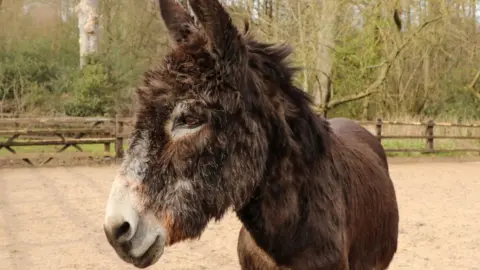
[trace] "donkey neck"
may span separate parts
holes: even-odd
[[[312,209],[311,202],[311,189],[324,190],[318,180],[319,175],[332,174],[327,168],[323,173],[324,161],[330,157],[329,151],[330,137],[334,136],[330,130],[326,121],[316,116],[308,110],[304,114],[291,121],[287,121],[293,133],[289,139],[293,144],[283,145],[284,150],[275,145],[270,145],[270,155],[262,183],[257,187],[249,201],[237,213],[239,218],[255,240],[258,246],[265,250],[279,264],[290,264],[296,253],[306,248],[307,244],[304,233],[314,232],[305,227]],[[278,138],[269,138],[273,141],[278,141]]]

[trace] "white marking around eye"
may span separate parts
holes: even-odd
[[[187,103],[190,101],[186,101],[176,105],[172,112],[170,116],[170,119],[166,122],[165,127],[165,132],[170,135],[171,140],[173,141],[181,139],[189,135],[195,134],[196,133],[200,131],[203,126],[204,125],[201,125],[197,127],[191,129],[183,127],[180,127],[173,129],[173,123],[175,118],[181,115],[183,111],[187,109]]]
[[[171,133],[172,140],[177,140],[187,136],[190,135],[197,133],[203,126],[203,125],[190,129],[188,128],[178,128],[174,129]]]

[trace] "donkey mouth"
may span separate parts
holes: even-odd
[[[131,262],[135,267],[140,268],[145,268],[150,266],[156,263],[160,258],[163,254],[164,250],[164,244],[162,240],[161,242],[160,236],[157,236],[157,237],[153,243],[142,256],[135,258],[131,258]]]

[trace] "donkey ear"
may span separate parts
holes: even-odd
[[[192,34],[196,29],[194,25],[194,19],[182,6],[182,5],[175,0],[159,0],[160,11],[162,19],[163,19],[171,37],[178,44],[187,43]]]
[[[217,53],[219,53],[221,57],[229,60],[233,60],[238,57],[244,47],[243,41],[229,14],[217,0],[189,0],[190,6],[194,13],[197,19],[203,27],[207,36]]]

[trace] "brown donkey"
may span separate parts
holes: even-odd
[[[160,259],[165,247],[187,239],[198,239],[211,219],[220,220],[231,206],[243,224],[239,239],[238,250],[242,269],[356,269],[387,269],[396,251],[399,218],[394,187],[390,178],[384,150],[378,140],[366,130],[352,121],[345,119],[324,120],[312,111],[310,97],[293,85],[292,78],[295,71],[285,60],[291,52],[289,46],[266,44],[255,40],[248,34],[237,30],[227,12],[217,0],[189,0],[198,23],[174,0],[160,0],[161,15],[176,45],[165,58],[162,67],[146,72],[143,84],[137,91],[139,106],[131,142],[124,161],[113,183],[107,204],[104,228],[108,241],[122,259],[140,268],[148,267]]]

